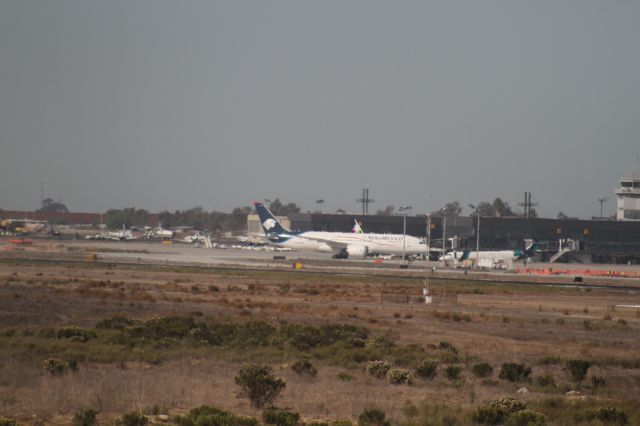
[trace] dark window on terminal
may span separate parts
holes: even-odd
[[[632,183],[630,182],[621,182],[621,187],[626,188],[630,188],[632,187]]]

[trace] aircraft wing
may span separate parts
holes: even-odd
[[[335,253],[339,252],[346,249],[350,244],[338,242],[334,240],[326,238],[316,237],[312,237],[304,236],[305,235],[301,236],[306,239],[319,242],[327,244]]]

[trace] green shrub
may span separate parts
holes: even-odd
[[[286,385],[285,380],[273,376],[271,367],[265,365],[251,364],[241,367],[234,379],[236,385],[240,386],[240,395],[247,397],[254,408],[262,408],[265,404],[272,403],[280,394],[284,389]]]
[[[455,380],[459,378],[459,376],[462,371],[462,367],[458,366],[448,366],[445,370],[446,377],[450,380]]]
[[[335,420],[332,424],[332,426],[353,426],[353,424],[351,420]]]
[[[587,409],[576,415],[576,421],[589,421],[598,420],[604,423],[609,424],[627,425],[629,422],[628,418],[625,412],[619,408],[606,406],[595,409]]]
[[[120,418],[116,420],[115,425],[118,426],[142,426],[146,425],[149,421],[148,417],[145,416],[138,412],[132,412],[124,415]]]
[[[63,360],[59,358],[51,357],[53,358],[48,358],[44,360],[43,365],[43,370],[47,373],[53,375],[61,375],[69,368],[69,364]]]
[[[592,387],[594,392],[598,391],[598,389],[603,388],[606,386],[606,380],[604,377],[600,376],[592,376]]]
[[[394,385],[400,385],[405,384],[409,385],[413,384],[414,378],[413,374],[407,370],[396,368],[392,368],[387,371],[386,378],[387,382]]]
[[[415,404],[414,405],[411,401],[407,400],[402,408],[403,413],[407,418],[411,419],[417,416],[419,411]]]
[[[494,407],[488,406],[482,406],[475,409],[472,414],[472,418],[474,422],[479,424],[486,425],[497,425],[503,422],[505,416],[504,412]]]
[[[512,363],[503,363],[499,374],[499,378],[505,380],[512,382],[518,382],[528,377],[531,373],[531,368],[527,367],[522,364]]]
[[[17,426],[17,424],[16,420],[10,418],[0,417],[0,426]]]
[[[73,426],[92,426],[96,425],[97,419],[97,412],[90,408],[88,409],[83,409],[76,412],[73,418]]]
[[[536,377],[536,382],[538,386],[543,387],[550,387],[555,388],[556,384],[553,375],[549,374],[545,375]]]
[[[125,317],[119,316],[114,316],[113,318],[107,319],[101,321],[96,324],[96,328],[101,329],[105,329],[122,330],[133,325],[134,321]]]
[[[502,397],[490,403],[492,405],[510,414],[527,409],[526,408],[526,403],[519,400],[515,398],[509,397]]]
[[[68,339],[74,341],[82,342],[86,342],[91,339],[96,339],[96,332],[86,330],[79,327],[71,326],[67,327],[60,327],[57,331],[56,336],[60,339]]]
[[[291,367],[294,372],[299,375],[305,375],[311,377],[315,377],[317,374],[317,370],[311,363],[308,359],[302,359],[295,362]]]
[[[204,405],[193,409],[184,417],[176,417],[175,422],[180,426],[258,426],[258,422],[255,418],[239,416],[237,416],[231,412]]]
[[[378,378],[385,378],[387,373],[392,367],[389,362],[385,361],[377,360],[379,361],[372,361],[367,365],[366,372],[371,376]]]
[[[474,374],[475,375],[480,378],[484,378],[488,377],[493,373],[493,369],[491,365],[485,362],[486,363],[480,363],[473,365],[472,370]]]
[[[472,413],[473,420],[477,423],[488,425],[495,425],[503,423],[510,416],[526,409],[526,404],[514,398],[508,397],[504,397],[491,402],[487,405],[479,407]]]
[[[578,383],[582,382],[586,376],[589,368],[590,368],[590,363],[585,360],[575,359],[566,361],[566,366],[570,373],[573,382]]]
[[[561,363],[561,358],[556,356],[546,356],[539,359],[538,362],[539,365],[556,365]]]
[[[263,413],[263,419],[265,423],[269,425],[284,426],[295,426],[299,423],[300,417],[299,413],[293,412],[288,410],[273,407],[266,409]]]
[[[305,426],[329,426],[329,423],[326,421],[315,420],[305,423]]]
[[[346,373],[339,373],[337,376],[338,380],[341,381],[345,381],[345,382],[354,380],[354,377]]]
[[[519,411],[511,415],[507,420],[505,424],[507,426],[547,426],[547,419],[544,414],[528,410],[522,410],[524,411]]]
[[[358,426],[390,426],[390,422],[386,418],[386,414],[382,410],[376,409],[367,409],[360,414],[358,418]]]
[[[437,374],[438,361],[431,359],[426,359],[421,361],[416,368],[416,374],[421,377],[426,378],[434,378]]]

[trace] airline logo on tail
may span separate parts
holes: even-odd
[[[272,218],[268,218],[270,219],[265,220],[262,224],[265,230],[269,231],[270,230],[276,226],[277,222]]]
[[[354,219],[354,225],[352,229],[353,233],[362,234],[363,232],[363,230],[360,224],[357,220],[358,219]]]

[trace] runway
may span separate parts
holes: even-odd
[[[231,247],[224,249],[217,248],[209,249],[181,243],[164,244],[157,241],[132,241],[128,242],[72,240],[65,241],[47,240],[36,240],[31,246],[7,248],[10,244],[5,240],[0,240],[4,245],[0,255],[4,258],[58,261],[85,261],[207,268],[219,268],[311,272],[340,274],[404,277],[415,279],[428,279],[497,282],[520,284],[565,285],[581,287],[614,288],[618,290],[640,290],[640,279],[634,278],[581,276],[580,271],[613,270],[636,274],[640,270],[637,266],[617,265],[563,265],[543,263],[527,263],[527,269],[570,268],[577,270],[573,275],[541,275],[493,270],[469,270],[444,268],[440,262],[424,261],[403,262],[399,259],[387,260],[369,258],[362,260],[334,260],[329,254],[306,251],[281,252],[252,250]],[[517,265],[522,270],[524,265]]]

